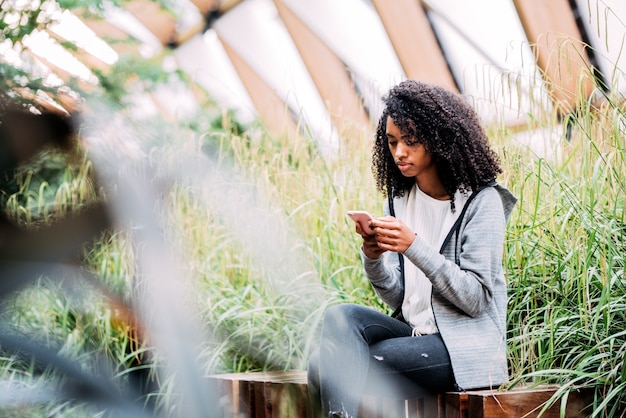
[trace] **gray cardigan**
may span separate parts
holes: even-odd
[[[508,379],[506,348],[506,329],[507,287],[502,264],[504,235],[506,222],[518,199],[500,184],[482,190],[469,205],[460,226],[458,234],[454,234],[442,254],[417,236],[412,244],[404,253],[405,257],[422,270],[432,283],[432,306],[437,326],[449,353],[457,385],[461,390],[499,386]],[[362,254],[364,270],[374,289],[384,302],[394,309],[400,305],[404,294],[397,253],[388,252],[378,259],[370,259]],[[394,208],[397,217],[403,220],[407,202],[406,195],[394,199]],[[385,205],[384,213],[389,214],[389,207]]]

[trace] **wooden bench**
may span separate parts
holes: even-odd
[[[531,389],[515,389],[508,391],[486,390],[462,392],[450,392],[427,398],[404,400],[387,399],[365,396],[360,407],[359,418],[504,418],[537,417],[543,406],[559,388],[554,386],[543,386]],[[208,376],[215,383],[218,391],[223,418],[312,418],[308,408],[308,398],[306,384],[306,372],[298,371],[288,372],[262,372],[223,374]],[[587,416],[582,410],[593,401],[593,392],[589,390],[579,390],[569,394],[566,410],[566,418],[581,418]],[[560,403],[558,402],[542,414],[542,418],[559,418]]]

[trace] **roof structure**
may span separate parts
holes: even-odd
[[[580,101],[595,100],[607,91],[625,93],[626,60],[621,53],[625,39],[626,5],[620,0],[515,0],[506,3],[500,0],[368,0],[312,0],[175,0],[167,11],[158,1],[132,0],[106,10],[105,19],[95,18],[85,10],[66,11],[60,23],[30,42],[30,49],[42,65],[62,80],[76,74],[86,86],[94,82],[93,69],[104,71],[124,55],[163,59],[163,67],[185,71],[195,85],[174,85],[155,92],[150,96],[154,110],[177,118],[196,111],[194,92],[201,88],[223,109],[232,109],[242,123],[259,119],[276,134],[304,129],[324,147],[331,148],[345,135],[359,135],[379,114],[380,96],[393,84],[404,78],[415,78],[459,91],[471,100],[485,121],[524,126],[530,113],[555,111],[566,116]],[[77,50],[52,57],[53,46],[66,39],[77,43]]]

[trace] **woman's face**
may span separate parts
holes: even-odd
[[[415,177],[417,179],[423,176],[437,175],[436,169],[431,156],[427,153],[423,144],[419,143],[408,145],[407,141],[411,139],[408,134],[401,131],[395,124],[392,118],[388,116],[386,124],[386,133],[389,149],[400,172],[406,177]]]

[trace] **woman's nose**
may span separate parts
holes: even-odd
[[[400,140],[397,144],[395,151],[395,155],[397,159],[397,157],[405,156],[406,154],[407,146],[401,141]]]

